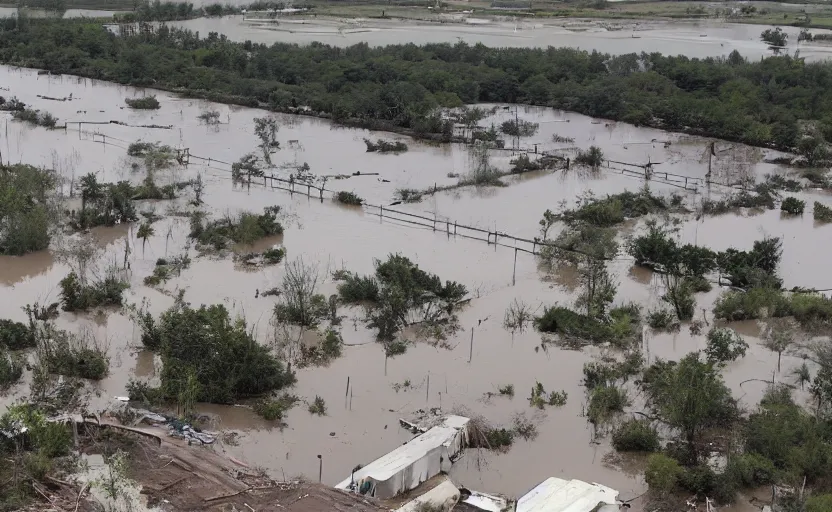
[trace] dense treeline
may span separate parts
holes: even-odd
[[[440,44],[418,46],[411,44],[372,48],[363,43],[343,49],[315,43],[310,45],[234,43],[213,32],[205,39],[195,33],[162,27],[155,33],[120,39],[98,24],[69,20],[28,20],[21,30],[13,18],[0,23],[0,60],[6,63],[37,67],[128,84],[169,88],[219,101],[262,106],[284,111],[307,106],[314,112],[328,114],[337,120],[354,119],[368,124],[380,122],[425,133],[449,132],[450,126],[435,114],[436,107],[479,102],[521,102],[550,106],[617,120],[783,148],[795,146],[799,135],[798,120],[818,120],[822,132],[832,133],[832,69],[828,64],[811,63],[785,56],[749,62],[734,51],[727,59],[695,59],[648,54],[617,56],[565,48],[530,49]]]

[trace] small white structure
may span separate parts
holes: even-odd
[[[450,480],[446,479],[443,482],[421,495],[397,509],[396,512],[417,512],[422,504],[427,504],[440,507],[444,510],[451,510],[458,502],[460,498],[460,491]]]
[[[367,465],[336,486],[340,489],[349,490],[382,500],[391,498],[399,494],[414,489],[427,480],[450,468],[451,463],[456,460],[469,441],[467,427],[470,419],[458,416],[449,416],[439,425],[435,426],[407,443]]]
[[[516,512],[618,512],[619,508],[617,502],[618,491],[596,483],[589,483],[578,480],[565,480],[552,477],[539,484],[517,501]]]

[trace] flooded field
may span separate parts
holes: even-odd
[[[416,342],[404,355],[389,359],[362,321],[359,309],[343,308],[344,355],[326,367],[298,369],[294,393],[310,401],[319,394],[329,406],[326,417],[310,415],[303,404],[291,410],[284,429],[273,428],[246,407],[201,404],[199,410],[216,418],[215,428],[239,431],[239,444],[221,447],[276,477],[303,474],[313,478],[323,457],[323,483],[334,484],[344,479],[355,465],[367,463],[411,438],[397,420],[427,406],[463,410],[506,425],[517,412],[527,414],[538,426],[537,440],[519,441],[506,453],[468,451],[450,474],[460,485],[517,496],[550,475],[596,481],[620,490],[624,500],[638,496],[647,488],[640,473],[644,461],[616,458],[605,437],[595,441],[585,416],[586,398],[581,384],[583,363],[605,354],[603,349],[566,350],[544,343],[534,330],[512,334],[502,327],[504,311],[518,297],[539,310],[554,303],[571,304],[577,296],[574,274],[544,275],[531,255],[516,256],[513,250],[385,219],[366,211],[251,184],[250,188],[232,184],[229,164],[257,148],[253,120],[266,112],[215,104],[71,77],[39,76],[36,71],[1,67],[0,84],[8,94],[58,117],[68,128],[49,131],[24,125],[3,114],[0,150],[4,162],[21,162],[58,169],[66,183],[92,171],[101,182],[144,179],[125,152],[128,144],[141,139],[189,149],[192,163],[157,173],[159,185],[203,175],[205,209],[215,215],[281,205],[285,234],[265,242],[285,246],[289,259],[300,258],[317,265],[325,296],[337,290],[329,272],[340,268],[371,274],[374,259],[401,252],[429,271],[464,284],[471,293],[472,303],[460,312],[461,331],[448,339],[446,349]],[[320,119],[279,115],[278,175],[288,176],[291,167],[307,162],[314,176],[330,176],[327,189],[352,191],[374,204],[390,205],[397,189],[451,185],[471,169],[468,151],[463,145],[436,146],[393,135],[338,127]],[[247,320],[262,343],[271,342],[274,299],[258,294],[281,283],[284,265],[242,272],[231,259],[192,255],[192,266],[157,289],[143,285],[157,259],[187,251],[188,219],[170,212],[187,208],[188,190],[174,202],[143,202],[138,209],[164,216],[145,245],[136,236],[136,225],[93,230],[90,235],[101,249],[100,264],[123,260],[125,243],[130,244],[128,305],[147,301],[155,315],[169,307],[180,289],[191,304],[222,304]],[[587,191],[601,194],[640,189],[644,182],[611,169],[594,172],[570,170],[505,178],[506,188],[456,188],[398,208],[526,237],[537,236],[542,212]],[[537,135],[506,143],[549,150],[600,146],[609,160],[655,165],[654,193],[681,193],[690,206],[732,190],[715,185],[695,193],[658,180],[663,171],[700,179],[707,173],[708,140],[602,121],[548,109],[519,107],[518,116],[541,124]],[[688,214],[681,223],[681,239],[717,248],[747,249],[764,234],[784,237],[784,254],[779,270],[787,286],[832,287],[819,272],[832,248],[832,226],[815,226],[810,214],[783,221],[778,211],[697,218]],[[107,343],[112,370],[91,398],[91,408],[103,408],[133,378],[152,378],[158,373],[152,354],[142,350],[138,330],[125,312],[103,314],[60,314],[57,326],[72,330],[89,329]],[[24,321],[23,305],[58,301],[58,284],[70,269],[52,250],[19,258],[0,257],[0,317]],[[760,345],[761,327],[756,321],[731,324],[750,344],[748,355],[724,369],[726,383],[747,409],[755,406],[777,366],[777,355]],[[649,271],[633,268],[631,259],[622,255],[609,265],[619,285],[616,302],[635,301],[647,309],[661,304],[662,285]],[[764,151],[718,141],[721,154],[714,167],[714,182],[787,171],[763,162]],[[650,333],[646,340],[646,358],[677,358],[704,347],[704,336],[692,336],[685,327],[678,333]],[[569,393],[566,406],[540,411],[530,408],[525,395],[535,382]],[[401,155],[367,153],[363,138],[404,140],[411,148]],[[155,93],[162,106],[157,112],[125,109],[124,99]],[[803,360],[786,353],[776,380],[784,381]],[[697,295],[698,308],[710,312],[720,289]],[[220,112],[220,126],[202,125],[196,117],[210,108]],[[515,398],[486,396],[509,383],[519,391]],[[494,153],[494,165],[508,169],[511,151]],[[5,406],[26,393],[25,382],[0,401]],[[487,123],[513,118],[515,112],[499,109]],[[809,190],[803,197],[832,205],[830,197]],[[576,140],[561,146],[551,141],[554,133]],[[407,379],[413,384],[409,389],[393,389]],[[172,126],[168,129],[142,128],[138,125]],[[640,228],[632,222],[621,236]],[[348,377],[354,392],[344,396]],[[240,36],[217,26],[230,37]]]
[[[734,49],[751,60],[770,55],[771,51],[760,39],[760,33],[768,26],[729,23],[709,20],[668,22],[639,20],[635,21],[564,20],[518,21],[511,19],[438,19],[434,22],[370,19],[346,19],[290,17],[276,23],[245,22],[242,15],[220,18],[206,18],[170,23],[206,35],[210,32],[217,32],[237,41],[249,40],[260,43],[289,42],[301,44],[320,42],[337,46],[350,46],[363,41],[372,46],[406,43],[416,44],[465,42],[472,45],[478,43],[491,47],[570,47],[613,54],[657,52],[667,55],[684,55],[697,58],[728,56]],[[807,61],[826,59],[832,55],[832,46],[821,43],[797,43],[799,27],[782,27],[789,37],[786,52],[793,54],[797,49]],[[830,31],[813,30],[816,34]]]

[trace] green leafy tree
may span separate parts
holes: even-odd
[[[154,235],[155,231],[151,224],[146,222],[139,226],[137,233],[137,238],[142,239],[142,245],[143,253],[148,239]]]

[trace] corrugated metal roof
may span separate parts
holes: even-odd
[[[600,505],[615,505],[618,494],[614,489],[598,484],[574,480],[569,481],[553,477],[544,481],[518,500],[516,512],[592,512],[598,509]]]
[[[444,426],[439,426],[431,429],[407,443],[390,452],[355,472],[354,477],[356,482],[368,477],[372,478],[378,481],[385,481],[405,468],[420,460],[430,452],[444,445],[458,434],[458,429]],[[352,476],[336,486],[338,488],[347,489],[351,481]]]

